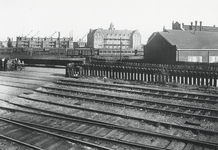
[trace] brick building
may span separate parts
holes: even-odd
[[[155,63],[164,63],[187,62],[202,62],[211,63],[218,62],[218,32],[197,31],[189,30],[165,30],[161,32],[156,32],[152,34],[148,40],[147,44],[144,47],[144,58],[146,62]]]
[[[214,26],[216,25],[212,26],[204,26],[202,25],[202,21],[199,22],[199,26],[198,24],[198,20],[197,22],[196,20],[194,25],[192,21],[190,24],[191,25],[185,25],[184,23],[180,24],[179,22],[172,23],[172,30],[190,30],[201,31],[214,32],[218,32],[218,27]]]
[[[87,47],[95,48],[100,49],[119,50],[121,46],[122,51],[123,50],[129,49],[136,50],[134,49],[140,50],[141,48],[141,35],[138,30],[115,30],[114,26],[111,22],[109,29],[107,30],[101,28],[95,29],[90,29],[90,30],[87,36]]]

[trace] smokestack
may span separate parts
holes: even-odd
[[[191,22],[190,30],[194,29],[193,28],[193,22]]]
[[[202,31],[202,21],[200,21],[200,31]]]
[[[197,31],[197,21],[195,21],[195,31]]]
[[[174,20],[172,23],[172,28],[174,31]]]

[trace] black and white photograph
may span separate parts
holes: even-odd
[[[64,0],[0,0],[0,13],[1,17],[0,26],[0,150],[218,150],[218,18],[218,0],[212,0]]]

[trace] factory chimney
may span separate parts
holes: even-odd
[[[193,22],[191,22],[190,30],[194,29],[193,28]]]
[[[200,21],[200,31],[202,31],[202,21]]]
[[[172,29],[174,30],[175,29],[174,24],[174,20],[172,23]]]
[[[195,31],[197,31],[197,21],[195,21]]]

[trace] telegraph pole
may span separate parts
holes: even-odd
[[[58,44],[59,42],[58,51],[58,58],[60,61],[60,32],[58,32]]]
[[[121,36],[120,38],[120,63],[121,61],[121,53],[122,47]]]

